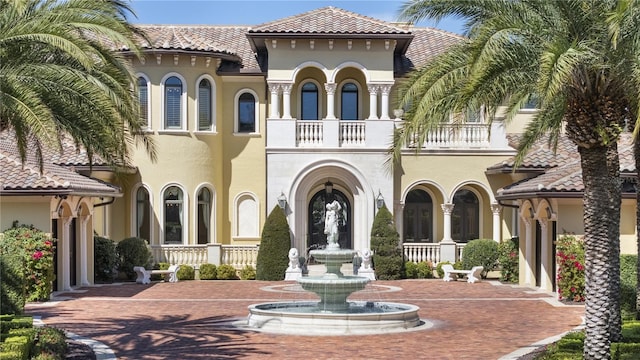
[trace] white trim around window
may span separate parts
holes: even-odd
[[[137,73],[136,76],[137,82],[141,78],[146,81],[146,110],[147,114],[146,119],[146,127],[143,126],[142,130],[149,131],[152,129],[151,118],[151,108],[152,110],[151,98],[152,88],[150,78],[146,74],[142,73]],[[140,106],[142,107],[142,103],[143,99],[141,97],[140,89],[138,89],[138,94],[140,102]]]
[[[254,90],[248,88],[244,88],[237,92],[234,98],[234,135],[255,135],[260,133],[260,109],[259,98],[257,94]],[[251,94],[254,98],[254,132],[239,132],[239,100],[241,96],[246,93]]]
[[[323,100],[326,96],[326,92],[323,92],[323,87],[317,80],[312,78],[302,80],[297,88],[297,119],[303,119],[302,114],[302,101],[303,103],[302,94],[302,90],[305,84],[312,83],[316,85],[318,93],[318,97],[317,102],[318,108],[317,110],[318,114],[318,118],[313,120],[323,119],[325,111],[324,110]]]
[[[154,208],[153,193],[150,187],[147,184],[139,183],[132,187],[131,198],[131,217],[130,236],[134,237],[138,236],[138,229],[137,229],[139,221],[138,192],[141,189],[145,189],[149,198],[149,212],[150,218],[148,219],[149,223],[149,240],[148,238],[149,244],[155,244],[159,243],[154,239]]]
[[[357,80],[350,78],[344,80],[337,84],[336,91],[337,115],[341,121],[342,113],[342,88],[348,83],[354,84],[357,88],[358,93],[357,104],[357,113],[356,120],[361,120],[363,117],[363,99],[364,95],[362,86]],[[367,95],[369,94],[367,90]]]
[[[176,187],[182,192],[181,204],[182,208],[178,209],[179,221],[181,228],[181,235],[180,244],[188,244],[188,218],[189,206],[188,195],[183,185],[176,183],[169,183],[162,188],[160,194],[160,202],[161,206],[159,211],[160,239],[159,238],[161,244],[178,244],[172,241],[167,242],[167,233],[172,230],[166,228],[166,212],[165,193],[172,187]]]
[[[161,81],[161,107],[160,105],[161,112],[160,116],[161,122],[161,130],[170,132],[173,131],[186,131],[187,107],[187,83],[183,76],[178,73],[174,72],[170,72],[163,77]],[[181,81],[182,85],[182,91],[180,99],[180,127],[167,127],[165,118],[166,114],[166,95],[165,84],[167,80],[172,77],[176,77]]]
[[[199,220],[200,222],[200,216],[199,211],[201,203],[199,195],[202,190],[209,190],[209,212],[208,217],[205,221],[204,225],[208,228],[208,243],[216,243],[216,228],[215,224],[216,204],[216,193],[212,185],[207,183],[203,183],[198,186],[195,191],[194,194],[193,218],[192,225],[195,230],[195,239],[194,243],[198,243],[200,227]]]
[[[197,80],[195,84],[195,88],[196,100],[195,109],[196,115],[194,118],[193,130],[199,132],[216,132],[216,84],[212,76],[205,74],[200,76]],[[210,85],[210,102],[209,100],[210,107],[209,112],[210,120],[210,124],[209,128],[205,129],[201,129],[199,120],[200,116],[200,84],[202,80],[207,80]]]

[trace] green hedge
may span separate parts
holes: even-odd
[[[266,280],[273,281],[284,280],[285,274],[288,264],[288,253],[291,247],[291,233],[284,211],[276,205],[269,215],[265,222],[262,233],[260,245],[257,257],[256,276],[257,280]],[[220,279],[220,271],[218,268],[218,279]]]
[[[382,280],[394,280],[401,279],[405,274],[403,254],[400,245],[400,238],[394,224],[392,216],[386,206],[382,206],[379,210],[374,219],[371,232],[371,249],[373,253],[373,261],[376,278]]]
[[[214,280],[217,278],[217,274],[216,265],[207,263],[205,264],[200,265],[199,270],[199,279],[202,280]]]
[[[119,262],[119,271],[123,272],[127,277],[129,279],[135,279],[135,273],[132,267],[141,266],[147,269],[151,266],[152,260],[152,256],[147,244],[146,240],[140,238],[132,237],[131,238],[127,238],[119,242],[116,246]]]
[[[118,262],[116,247],[116,243],[112,240],[104,237],[94,236],[94,273],[96,281],[109,282],[113,282],[117,274]]]
[[[189,265],[181,265],[179,269],[178,268],[177,276],[178,280],[194,280],[195,278],[195,268]]]
[[[217,279],[222,280],[237,280],[238,278],[236,271],[236,270],[232,265],[224,264],[217,267],[217,273],[216,275]]]
[[[620,267],[621,289],[620,299],[621,303],[621,310],[624,318],[628,319],[635,318],[637,311],[636,307],[637,285],[637,279],[636,275],[637,271],[637,255],[620,255]]]
[[[488,272],[492,270],[496,267],[498,260],[498,243],[491,239],[475,239],[467,243],[464,248],[461,261],[464,268],[468,270],[476,266],[484,266],[481,275],[483,279],[486,278]]]

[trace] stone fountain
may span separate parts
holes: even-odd
[[[324,264],[327,269],[325,275],[301,277],[296,280],[304,290],[313,292],[320,298],[320,302],[300,301],[262,303],[249,306],[249,316],[246,326],[252,329],[267,332],[293,334],[322,335],[376,334],[412,330],[429,327],[431,324],[421,320],[418,315],[419,308],[415,305],[385,302],[361,301],[348,301],[347,298],[353,293],[364,289],[369,281],[367,277],[343,275],[341,271],[342,264],[351,262],[356,252],[350,249],[340,249],[337,240],[337,229],[326,231],[328,243],[325,249],[310,251],[310,255],[317,261]]]

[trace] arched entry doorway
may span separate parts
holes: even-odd
[[[314,194],[308,206],[308,231],[307,248],[323,248],[327,243],[326,233],[324,235],[326,204],[332,202],[334,199],[340,203],[342,210],[338,212],[338,223],[339,237],[338,242],[341,249],[349,249],[353,248],[351,236],[351,205],[345,194],[338,190],[325,187],[325,189],[321,190]]]

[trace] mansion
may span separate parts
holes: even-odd
[[[143,149],[134,149],[130,171],[117,176],[99,161],[89,168],[86,155],[67,143],[62,152],[49,154],[42,174],[33,158],[23,164],[8,133],[0,134],[0,229],[7,229],[14,220],[33,225],[58,238],[57,290],[93,284],[93,232],[117,241],[135,236],[149,240],[155,260],[197,265],[204,263],[252,264],[266,216],[278,205],[285,211],[292,234],[292,245],[304,255],[307,249],[327,244],[324,231],[325,202],[335,199],[340,203],[339,246],[360,251],[370,248],[370,233],[375,215],[382,204],[392,211],[408,262],[455,260],[467,241],[484,237],[498,241],[519,239],[520,283],[552,292],[555,288],[554,240],[564,233],[582,234],[582,187],[579,158],[573,144],[562,138],[555,154],[543,141],[514,169],[515,145],[536,108],[525,108],[508,124],[499,116],[489,124],[483,114],[468,113],[463,124],[445,121],[426,138],[420,149],[406,147],[398,164],[390,161],[389,150],[395,129],[402,126],[403,110],[398,108],[399,86],[407,75],[464,38],[446,31],[378,20],[333,7],[328,7],[254,26],[180,25],[140,25],[150,42],[142,41],[143,57],[137,59],[126,49],[116,49],[129,57],[137,75],[140,104],[148,134],[157,146],[157,161],[153,163]],[[635,187],[624,193],[621,223],[622,252],[635,253]],[[636,176],[628,140],[620,145],[622,176]]]

